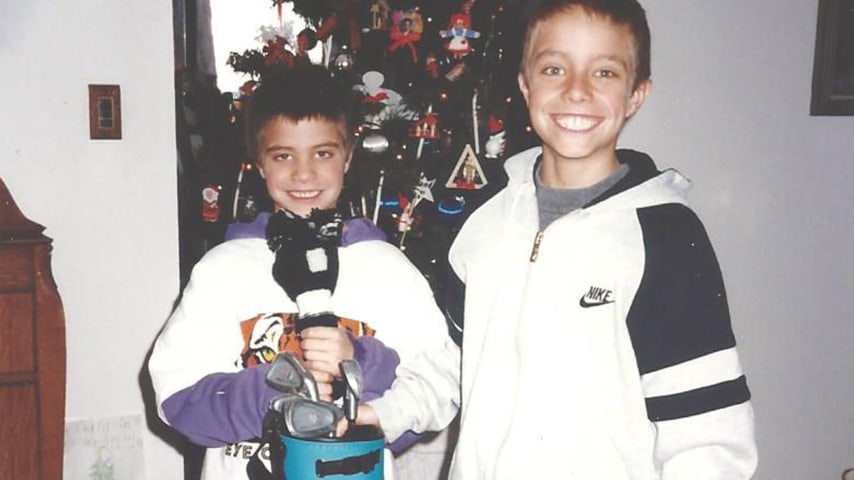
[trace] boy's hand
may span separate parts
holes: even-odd
[[[364,404],[360,404],[358,408],[357,416],[355,424],[358,425],[373,425],[381,429],[382,427],[376,413],[371,406]],[[347,418],[342,418],[339,422],[336,431],[336,437],[341,437],[347,432],[349,425]]]
[[[332,382],[341,375],[339,366],[342,360],[353,359],[354,351],[352,340],[344,328],[336,327],[310,327],[302,331],[300,344],[303,350],[305,366],[315,376],[321,399],[331,401],[332,391]]]

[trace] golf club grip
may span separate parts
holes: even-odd
[[[300,316],[296,319],[295,324],[297,334],[300,334],[304,329],[317,326],[336,327],[338,326],[339,317],[331,313],[327,312],[315,315]]]

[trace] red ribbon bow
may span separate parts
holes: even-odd
[[[367,95],[364,100],[364,103],[374,104],[376,103],[380,103],[384,100],[389,100],[389,95],[384,92],[380,92],[375,95]]]

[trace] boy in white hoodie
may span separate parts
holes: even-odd
[[[465,292],[460,434],[451,470],[451,479],[740,480],[752,477],[757,461],[750,393],[738,360],[720,268],[702,223],[684,201],[689,182],[675,170],[659,171],[647,154],[615,148],[624,123],[639,110],[650,91],[650,35],[644,12],[636,0],[542,0],[531,4],[518,80],[534,129],[543,144],[506,160],[508,185],[469,217],[450,250],[450,263]],[[398,430],[409,425],[399,419],[417,410],[404,411],[393,404],[406,395],[393,388],[364,414]],[[433,356],[437,371],[453,372],[455,351]],[[421,365],[398,378],[419,379],[429,362],[425,357]],[[442,390],[423,387],[418,396]]]

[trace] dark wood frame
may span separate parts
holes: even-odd
[[[89,97],[89,113],[90,139],[122,139],[121,104],[120,89],[119,85],[88,85]],[[108,111],[108,116],[103,117],[104,110]]]
[[[854,9],[854,0],[819,0],[818,13],[810,114],[815,116],[820,115],[854,115],[854,65],[848,65],[848,71],[843,71],[838,61],[840,48],[847,48],[854,52],[854,12],[844,14],[846,8]],[[834,83],[844,78],[846,75],[850,75],[849,85],[841,93],[834,87]]]

